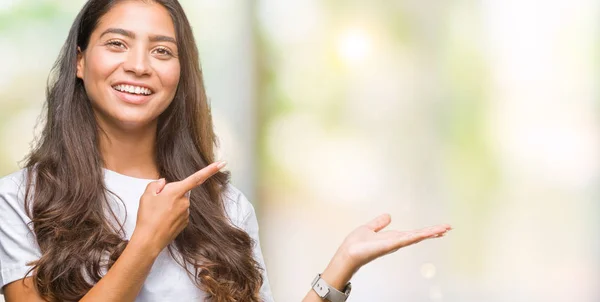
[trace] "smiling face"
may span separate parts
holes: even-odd
[[[100,20],[90,37],[88,47],[78,54],[77,77],[83,80],[86,92],[91,102],[98,122],[101,127],[110,126],[126,129],[135,129],[155,124],[158,117],[171,103],[175,95],[180,76],[180,66],[174,25],[169,13],[162,5],[152,2],[148,3],[140,1],[122,1],[109,10]]]

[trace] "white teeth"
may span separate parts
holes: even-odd
[[[117,85],[112,87],[114,88],[114,89],[119,91],[126,92],[134,94],[139,94],[148,95],[152,94],[152,91],[147,88],[137,86],[127,85]]]

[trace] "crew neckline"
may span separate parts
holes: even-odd
[[[137,181],[148,182],[156,181],[159,179],[150,179],[140,178],[122,174],[112,170],[102,167],[102,168],[106,175],[107,174],[112,175],[118,178],[129,180]]]

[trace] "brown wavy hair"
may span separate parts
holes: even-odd
[[[26,159],[27,185],[25,204],[41,253],[41,258],[31,263],[34,285],[44,299],[52,301],[75,301],[81,299],[102,276],[102,271],[111,267],[127,246],[122,225],[110,222],[117,217],[110,208],[106,195],[108,191],[103,180],[103,162],[98,146],[99,128],[82,80],[76,77],[77,46],[83,51],[87,48],[90,36],[100,20],[119,0],[89,0],[77,15],[49,78],[42,118],[44,128]],[[189,224],[168,247],[170,254],[186,270],[197,287],[207,292],[212,301],[260,301],[259,291],[263,281],[261,267],[253,257],[252,249],[254,242],[246,232],[232,225],[225,212],[223,192],[229,180],[229,173],[219,173],[191,192]],[[215,161],[213,151],[217,144],[206,94],[196,46],[188,19],[177,0],[155,0],[168,10],[174,24],[178,46],[181,74],[176,94],[171,104],[158,118],[156,158],[160,174],[169,182],[180,180]],[[185,264],[191,264],[193,271]]]

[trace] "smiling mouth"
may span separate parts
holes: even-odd
[[[129,94],[136,95],[143,95],[147,96],[153,94],[153,91],[147,88],[143,87],[136,86],[130,85],[116,85],[111,87],[117,91]]]

